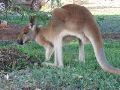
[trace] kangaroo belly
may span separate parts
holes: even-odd
[[[61,32],[59,36],[62,38],[63,38],[67,36],[73,36],[79,39],[85,44],[89,42],[88,38],[87,38],[83,32],[80,33],[68,31],[69,30],[65,30]]]

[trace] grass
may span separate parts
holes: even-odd
[[[120,90],[120,79],[119,75],[114,75],[103,71],[97,62],[91,45],[89,45],[85,46],[86,61],[85,64],[79,62],[78,57],[78,43],[76,42],[72,42],[69,44],[65,44],[64,48],[63,46],[64,58],[64,63],[65,67],[63,69],[51,67],[47,67],[43,66],[38,67],[34,65],[33,68],[29,68],[29,67],[25,69],[17,71],[15,70],[12,72],[8,74],[13,77],[13,84],[19,88],[24,87],[25,82],[27,82],[27,85],[32,87],[33,88],[38,87],[42,89],[43,90],[64,90],[99,90]],[[105,50],[107,57],[108,61],[114,66],[120,68],[120,42],[118,41],[105,41],[104,46],[105,44]],[[30,42],[22,46],[20,45],[13,45],[12,47],[16,48],[20,51],[24,53],[25,53],[31,57],[35,57],[42,62],[45,60],[44,55],[44,48],[38,45],[34,42]],[[10,47],[11,47],[9,42],[8,46],[5,42],[5,46],[4,44],[2,45],[0,43],[0,47],[3,48],[3,45],[7,48]],[[50,60],[54,60],[53,56]]]
[[[37,12],[33,14],[34,13],[30,14],[27,14],[27,13],[24,15],[16,15],[16,13],[14,14],[9,14],[6,16],[3,14],[0,15],[0,19],[3,20],[9,21],[7,22],[10,24],[15,24],[24,25],[29,23],[29,16],[32,15],[36,15],[36,23],[40,25],[46,25],[47,24],[49,19],[50,19],[51,15],[49,12],[44,12],[40,11],[42,12]]]
[[[65,67],[61,69],[59,68],[52,67],[38,66],[33,64],[32,68],[27,64],[26,68],[19,70],[15,69],[11,72],[7,72],[7,74],[12,78],[9,81],[3,80],[4,74],[0,74],[1,78],[0,79],[0,90],[4,89],[5,90],[22,90],[24,86],[25,87],[31,87],[31,89],[29,90],[35,90],[36,86],[42,90],[120,90],[120,79],[119,75],[114,75],[103,71],[97,62],[91,45],[86,45],[85,48],[85,52],[86,60],[85,64],[79,62],[78,57],[78,44],[75,40],[75,42],[71,42],[70,44],[66,44],[63,48],[64,62]],[[43,47],[40,46],[33,41],[30,42],[21,46],[22,45],[16,45],[15,42],[9,42],[11,41],[7,42],[4,42],[0,43],[0,48],[7,48],[12,47],[17,49],[21,52],[24,53],[33,58],[37,58],[33,60],[38,60],[38,62],[42,63],[45,59],[44,53],[45,54]],[[120,20],[119,15],[95,15],[97,21],[100,26],[102,32],[119,32],[120,30]],[[108,61],[114,66],[120,68],[120,41],[108,41],[108,40],[104,42],[105,47],[105,51]],[[13,24],[17,24],[24,25],[28,23],[28,16],[26,16],[21,19],[21,17],[14,17],[10,16],[7,18],[3,17],[0,17],[0,19],[4,19],[8,21],[9,23]],[[39,24],[46,25],[49,19],[49,18],[45,13],[43,14],[38,14],[39,22],[36,22]],[[54,60],[54,56],[52,56],[51,61],[52,63]],[[22,63],[20,62],[20,64],[24,64]]]

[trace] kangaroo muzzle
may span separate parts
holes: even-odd
[[[23,40],[17,40],[17,42],[19,45],[23,45]]]

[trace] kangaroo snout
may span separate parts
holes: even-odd
[[[23,45],[23,40],[17,40],[17,44],[22,45]]]

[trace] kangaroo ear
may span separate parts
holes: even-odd
[[[31,16],[30,15],[29,20],[31,24],[31,26],[35,25],[35,20],[36,16]]]
[[[33,27],[32,25],[30,29],[33,31],[35,31],[37,27],[35,26],[37,25],[33,25]]]
[[[31,27],[31,31],[32,31],[36,34],[38,34],[41,29],[41,28],[35,25],[33,25],[32,29]]]

